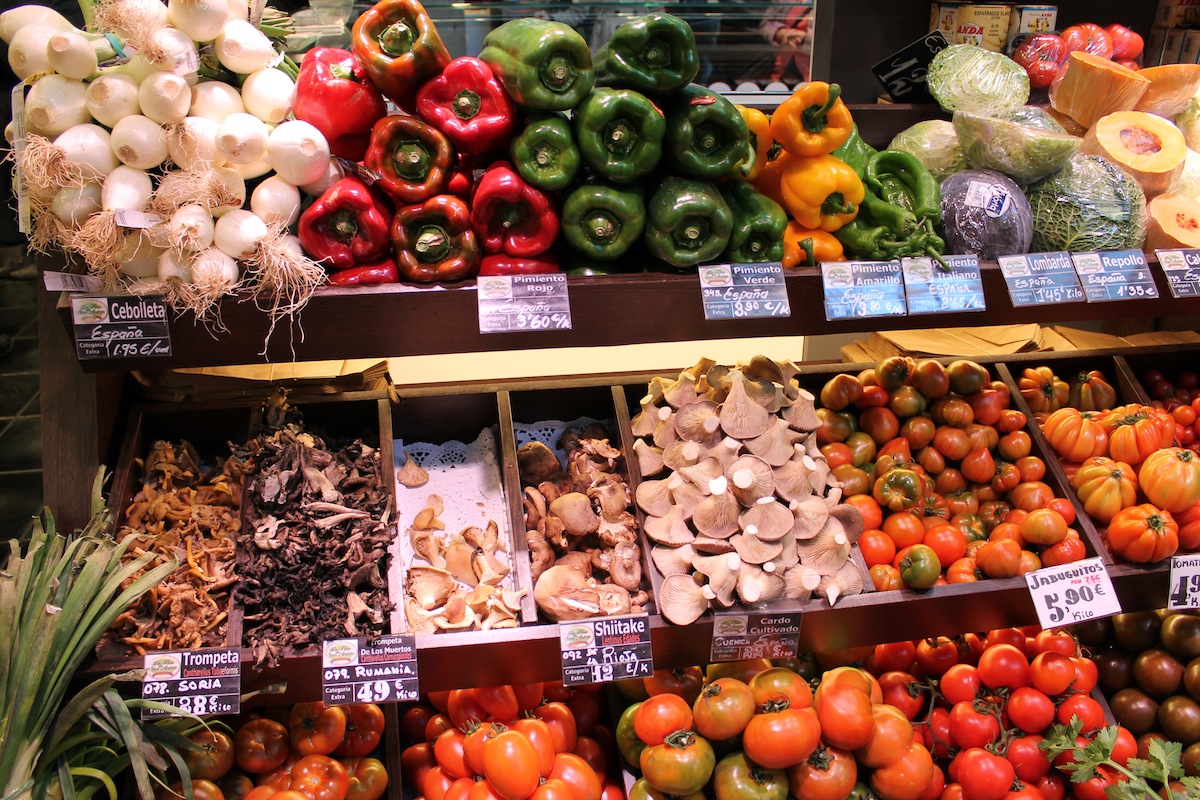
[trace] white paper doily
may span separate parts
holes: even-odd
[[[599,421],[589,417],[582,417],[569,422],[555,420],[547,420],[528,424],[516,422],[513,424],[517,449],[530,441],[539,441],[548,446],[557,456],[561,466],[565,471],[567,464],[567,455],[565,450],[559,445],[559,441],[564,433],[571,430],[579,431],[591,424]],[[607,423],[601,422],[607,430]],[[610,445],[612,442],[610,431]]]
[[[398,535],[390,549],[391,561],[388,578],[390,596],[396,607],[392,615],[392,631],[407,631],[404,613],[404,585],[407,571],[414,558],[411,539],[407,531],[416,516],[427,504],[428,496],[435,494],[442,498],[445,511],[438,517],[445,525],[445,534],[451,535],[471,526],[486,527],[489,521],[495,521],[508,551],[497,554],[497,558],[511,567],[511,554],[514,549],[502,483],[496,431],[487,427],[471,444],[455,441],[438,444],[394,440],[396,470],[404,463],[404,452],[429,473],[429,480],[424,485],[412,488],[397,484]],[[503,582],[504,587],[516,589],[515,574],[511,573]]]

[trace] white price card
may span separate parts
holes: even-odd
[[[1041,569],[1027,573],[1025,577],[1042,628],[1052,628],[1086,620],[1110,616],[1122,612],[1112,581],[1099,557]]]
[[[144,669],[142,681],[142,699],[156,701],[195,715],[236,714],[240,712],[240,658],[237,648],[205,648],[189,651],[175,651],[150,653],[144,656]],[[142,708],[141,715],[143,719],[170,716],[169,712],[156,708]]]
[[[1179,610],[1200,608],[1200,555],[1177,555],[1171,559],[1170,578],[1168,593],[1168,610]]]

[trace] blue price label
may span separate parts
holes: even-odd
[[[943,257],[950,269],[945,270],[931,258],[904,258],[902,264],[908,315],[939,313],[950,311],[982,311],[986,308],[979,268],[978,257],[974,255],[953,255]]]
[[[1083,301],[1085,297],[1069,253],[1063,252],[1053,252],[1011,256],[1001,256],[998,260],[1013,306],[1022,307]]]
[[[905,289],[899,261],[874,262],[868,261],[852,261],[821,264],[826,319],[833,320],[888,316],[902,316],[906,314]]]
[[[775,317],[790,317],[790,307],[781,263],[736,263],[732,264],[717,264],[700,267],[698,271],[706,320]]]
[[[1170,292],[1175,299],[1200,296],[1200,249],[1184,249],[1182,250],[1156,250],[1159,262],[1167,279]]]
[[[1144,255],[1140,250],[1123,250],[1073,253],[1072,258],[1088,302],[1101,302],[1141,298],[1158,298],[1158,291]]]

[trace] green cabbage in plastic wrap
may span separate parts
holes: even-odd
[[[1030,87],[1028,76],[1024,69],[1006,56],[973,45],[963,44],[951,46],[939,52],[930,64],[926,78],[927,88],[941,107],[948,112],[961,110],[995,116],[1004,116],[1013,112],[1028,102]]]
[[[1068,134],[1025,125],[1011,120],[956,111],[953,118],[953,124],[967,160],[972,167],[999,171],[1021,183],[1032,183],[1058,171],[1079,149],[1082,139]]]
[[[1068,133],[1065,129],[1045,108],[1034,105],[1025,105],[1005,117],[1012,121],[1025,126],[1058,133]]]
[[[1145,237],[1147,220],[1145,196],[1137,182],[1114,164],[1098,156],[1076,155],[1062,169],[1026,190],[1034,218],[1033,252],[1115,250],[1141,248]]]
[[[1028,253],[1033,236],[1033,216],[1028,201],[1017,184],[1001,173],[990,170],[967,170],[948,177],[942,184],[941,209],[948,254],[976,254],[981,258],[995,260],[998,256]]]
[[[887,148],[908,152],[917,157],[936,179],[940,181],[949,175],[967,168],[967,163],[952,122],[945,120],[926,120],[915,124],[897,134]]]

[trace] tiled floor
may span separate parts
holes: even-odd
[[[0,279],[0,541],[23,534],[41,505],[42,487],[41,426],[38,384],[39,360],[36,333],[36,283],[32,280]]]

